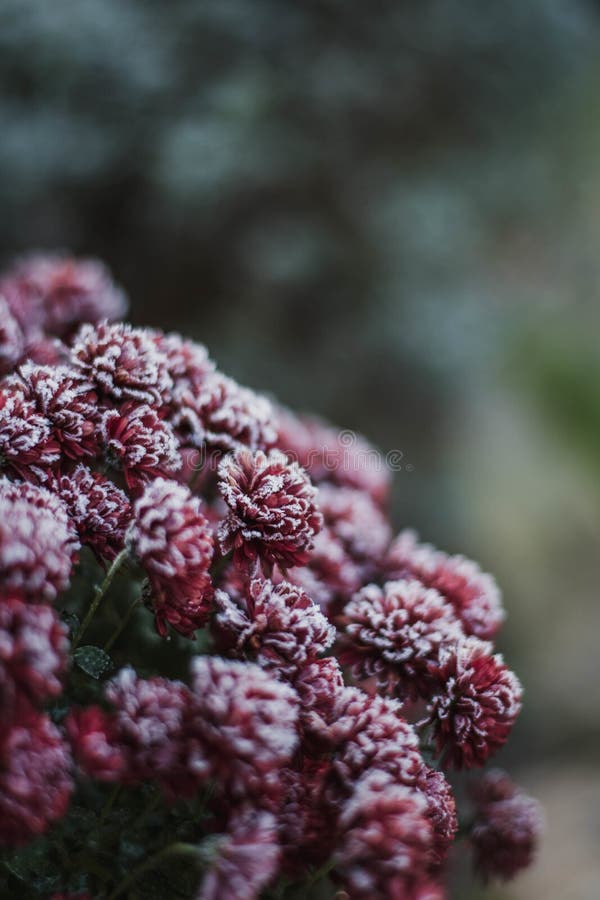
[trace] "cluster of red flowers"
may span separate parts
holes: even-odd
[[[504,617],[497,585],[474,562],[422,545],[411,531],[393,538],[388,514],[389,474],[381,458],[362,438],[349,442],[325,424],[296,416],[218,372],[202,346],[179,337],[122,323],[124,297],[100,263],[49,257],[23,259],[0,280],[0,639],[0,843],[16,846],[41,833],[66,814],[74,784],[81,780],[160,786],[167,803],[204,792],[213,825],[212,861],[203,877],[199,898],[251,899],[282,877],[299,884],[322,870],[356,900],[439,900],[444,897],[445,862],[459,826],[453,791],[443,771],[480,767],[505,743],[521,707],[521,686],[491,645]],[[80,559],[87,551],[110,573],[127,557],[161,638],[174,632],[192,640],[201,628],[207,653],[194,657],[188,683],[154,675],[142,678],[128,666],[105,685],[102,703],[72,708],[57,727],[43,707],[61,693],[69,667],[70,643],[57,611]],[[504,776],[490,774],[481,781],[471,837],[477,868],[486,876],[511,876],[531,860],[539,830],[538,808]]]

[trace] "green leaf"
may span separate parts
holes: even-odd
[[[114,666],[112,659],[105,651],[98,647],[90,645],[85,645],[77,649],[73,655],[73,659],[79,668],[94,679],[98,680],[112,670]]]

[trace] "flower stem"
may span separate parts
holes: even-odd
[[[128,609],[123,618],[119,623],[105,644],[103,649],[108,652],[127,625],[136,610],[141,603],[141,598],[139,595],[131,604]]]
[[[200,851],[199,846],[187,843],[178,842],[169,845],[144,861],[129,874],[123,880],[108,897],[108,900],[114,900],[121,895],[136,881],[144,874],[154,868],[164,859],[172,855],[183,855],[198,856]]]
[[[86,615],[72,643],[72,650],[76,649],[90,624],[102,600],[109,588],[117,571],[128,556],[128,549],[124,548],[116,557],[110,567],[103,581],[97,590]]]

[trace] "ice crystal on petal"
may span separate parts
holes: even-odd
[[[58,443],[52,436],[50,423],[47,417],[37,411],[35,403],[24,396],[21,390],[0,384],[0,470],[4,468],[27,480],[46,481],[52,468],[58,463],[60,456]]]
[[[120,410],[110,409],[102,414],[98,427],[99,435],[107,460],[112,464],[122,469],[127,484],[130,489],[139,488],[140,484],[157,477],[177,470],[181,465],[181,460],[176,439],[169,425],[158,416],[156,410],[145,404],[138,405],[129,401]]]
[[[80,464],[68,475],[61,476],[53,486],[65,505],[72,523],[76,529],[81,543],[90,546],[97,556],[112,560],[123,549],[126,532],[131,520],[131,506],[127,495],[110,480]]]

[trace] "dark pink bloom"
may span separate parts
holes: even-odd
[[[316,504],[316,491],[305,472],[294,463],[288,463],[284,455],[277,451],[272,451],[267,455],[261,451],[254,453],[244,449],[224,459],[219,467],[219,489],[230,510],[220,529],[219,537],[223,553],[233,549],[235,562],[242,567],[258,558],[268,570],[276,563],[284,569],[306,563],[313,545],[314,537],[321,527],[322,518]]]
[[[516,676],[508,669],[500,655],[492,655],[490,645],[475,638],[463,638],[457,645],[442,651],[435,673],[439,686],[431,696],[430,717],[438,753],[442,753],[444,765],[459,769],[480,766],[505,743],[521,708],[522,688]]]
[[[131,400],[152,406],[160,406],[173,387],[166,357],[159,350],[151,332],[121,323],[110,325],[106,321],[95,325],[83,325],[75,337],[72,350],[73,363],[96,387],[105,396],[116,402]]]
[[[388,519],[374,502],[368,493],[356,489],[324,483],[319,486],[318,497],[318,505],[323,516],[325,528],[329,528],[342,545],[350,557],[358,562],[368,563],[378,568],[383,559],[391,538],[391,530]]]
[[[279,837],[283,853],[282,870],[289,877],[296,880],[305,876],[311,867],[315,869],[324,864],[332,855],[337,837],[337,818],[339,810],[329,799],[327,789],[331,765],[327,759],[311,759],[305,756],[300,759],[297,767],[284,768],[280,774],[284,786],[282,800],[278,813]]]
[[[5,299],[0,294],[0,376],[13,370],[23,354],[25,342],[24,335],[18,322],[12,313]]]
[[[14,718],[3,722],[0,732],[0,845],[17,846],[46,831],[51,824],[65,815],[73,786],[70,773],[71,761],[69,752],[58,730],[46,715],[36,712],[23,700],[16,708]]]
[[[6,386],[0,386],[0,470],[7,470],[27,480],[42,482],[47,480],[53,467],[58,463],[60,456],[60,448],[52,434],[51,425],[48,419],[37,411],[35,403],[23,396],[22,391]]]
[[[336,750],[332,765],[335,773],[346,790],[351,791],[356,780],[372,769],[379,769],[387,772],[395,783],[413,786],[421,771],[422,765],[418,741],[413,729],[401,716],[401,705],[394,700],[368,695],[356,688],[345,688],[339,696],[333,715],[333,720],[330,729],[330,739]]]
[[[427,544],[420,544],[416,534],[411,531],[404,531],[396,538],[389,551],[386,567],[389,578],[415,578],[428,587],[436,589],[453,607],[466,633],[484,639],[493,639],[503,621],[505,615],[502,607],[500,590],[492,576],[482,572],[476,563],[460,555],[450,556]]]
[[[75,708],[71,709],[65,722],[66,729],[75,761],[86,776],[97,780],[110,782],[119,780],[127,774],[127,762],[125,749],[119,733],[116,717],[111,713],[104,710],[97,706],[82,709]]]
[[[59,445],[63,454],[72,459],[96,454],[98,450],[95,425],[97,414],[97,396],[90,383],[77,370],[64,366],[42,366],[26,363],[19,368],[18,374],[4,382],[16,391],[21,391],[25,400],[33,402],[38,413],[49,423],[52,437]]]
[[[39,602],[45,600],[51,601],[67,587],[79,544],[63,503],[46,489],[24,483],[13,483],[0,478],[0,588],[4,591],[12,591],[23,595],[28,601]]]
[[[418,895],[419,884],[425,879],[430,860],[432,841],[432,827],[427,814],[427,803],[422,794],[401,784],[393,783],[385,772],[373,771],[359,781],[352,796],[343,808],[339,822],[342,838],[335,855],[336,869],[351,897],[357,900],[382,900],[414,900]]]
[[[98,432],[105,456],[111,465],[122,469],[127,486],[132,490],[137,490],[145,481],[176,471],[181,465],[177,442],[170,426],[159,417],[156,410],[147,405],[128,402],[120,410],[110,409],[104,412],[99,421]]]
[[[213,373],[215,369],[214,363],[210,360],[206,347],[196,342],[186,339],[175,333],[165,334],[159,331],[152,331],[152,336],[159,351],[166,358],[166,366],[174,387],[180,389],[184,387],[194,391],[198,390],[205,381],[207,377]]]
[[[66,506],[70,519],[76,530],[81,543],[89,546],[99,558],[113,560],[124,547],[126,531],[131,521],[131,506],[127,495],[110,480],[80,464],[68,475],[64,475],[57,479],[53,487]]]
[[[485,880],[496,878],[508,880],[530,865],[535,855],[543,828],[543,818],[539,804],[520,790],[504,772],[493,770],[484,776],[476,792],[476,816],[470,837],[475,856],[475,867]]]
[[[0,695],[4,716],[8,705],[19,701],[22,695],[27,696],[33,703],[42,702],[59,695],[62,690],[62,679],[67,667],[67,657],[69,645],[66,626],[60,622],[54,610],[50,606],[28,604],[16,595],[7,595],[0,600]]]
[[[327,745],[331,740],[330,727],[344,687],[342,672],[336,657],[311,660],[299,671],[292,682],[300,700],[300,718],[304,734],[304,743],[309,743],[311,747],[316,746]]]
[[[297,746],[298,699],[292,689],[254,664],[203,656],[194,658],[192,666],[193,701],[189,709],[188,732],[189,747],[188,766],[190,772],[200,784],[212,780],[227,796],[237,799],[260,797],[263,804],[280,797],[282,788],[279,770],[288,763]]]
[[[376,677],[379,689],[387,693],[397,693],[400,699],[427,696],[431,689],[430,667],[438,662],[441,649],[457,642],[464,634],[452,608],[437,591],[428,589],[416,581],[388,581],[383,588],[371,584],[361,590],[344,609],[343,620],[346,626],[346,641],[340,659],[343,665],[349,665],[355,678],[362,679]]]
[[[239,385],[233,380],[217,372],[210,374],[199,384],[178,383],[173,395],[173,421],[185,442],[197,447],[207,446],[221,450],[235,450],[244,446],[253,451],[272,447],[276,439],[276,433],[273,426],[273,413],[271,405],[267,398]]]
[[[228,830],[218,845],[217,857],[204,877],[196,900],[256,900],[276,874],[280,858],[276,819],[271,813],[247,807],[235,812],[229,824]]]
[[[0,282],[0,293],[5,296],[14,314],[27,330],[37,329],[61,336],[67,334],[79,323],[96,321],[102,318],[115,319],[125,314],[127,304],[124,294],[113,282],[107,269],[101,262],[91,259],[78,260],[68,257],[38,254],[17,260]]]
[[[192,496],[188,488],[161,477],[149,484],[134,505],[134,523],[131,533],[131,547],[147,573],[150,582],[157,628],[160,634],[165,636],[168,623],[185,636],[192,636],[195,630],[205,624],[209,613],[213,593],[210,569],[213,553],[213,535],[211,526],[203,511],[200,499]]]
[[[288,675],[292,675],[295,671],[329,647],[335,639],[335,629],[327,621],[316,604],[301,589],[284,581],[275,586],[271,581],[255,578],[250,583],[246,591],[235,600],[223,591],[218,591],[215,597],[216,610],[215,629],[221,649],[232,652],[237,656],[253,658],[262,666],[275,668]]]
[[[378,505],[386,506],[389,496],[391,481],[391,472],[380,452],[359,435],[347,430],[340,431],[316,418],[298,416],[280,407],[276,411],[277,447],[287,454],[289,459],[297,462],[308,471],[314,483],[330,482],[355,489],[370,495]]]
[[[431,822],[433,830],[433,849],[432,864],[436,868],[442,865],[446,858],[449,849],[458,829],[458,823],[455,800],[451,787],[443,774],[436,770],[424,765],[418,777],[416,785],[417,789],[422,792],[427,801],[427,814]]]

